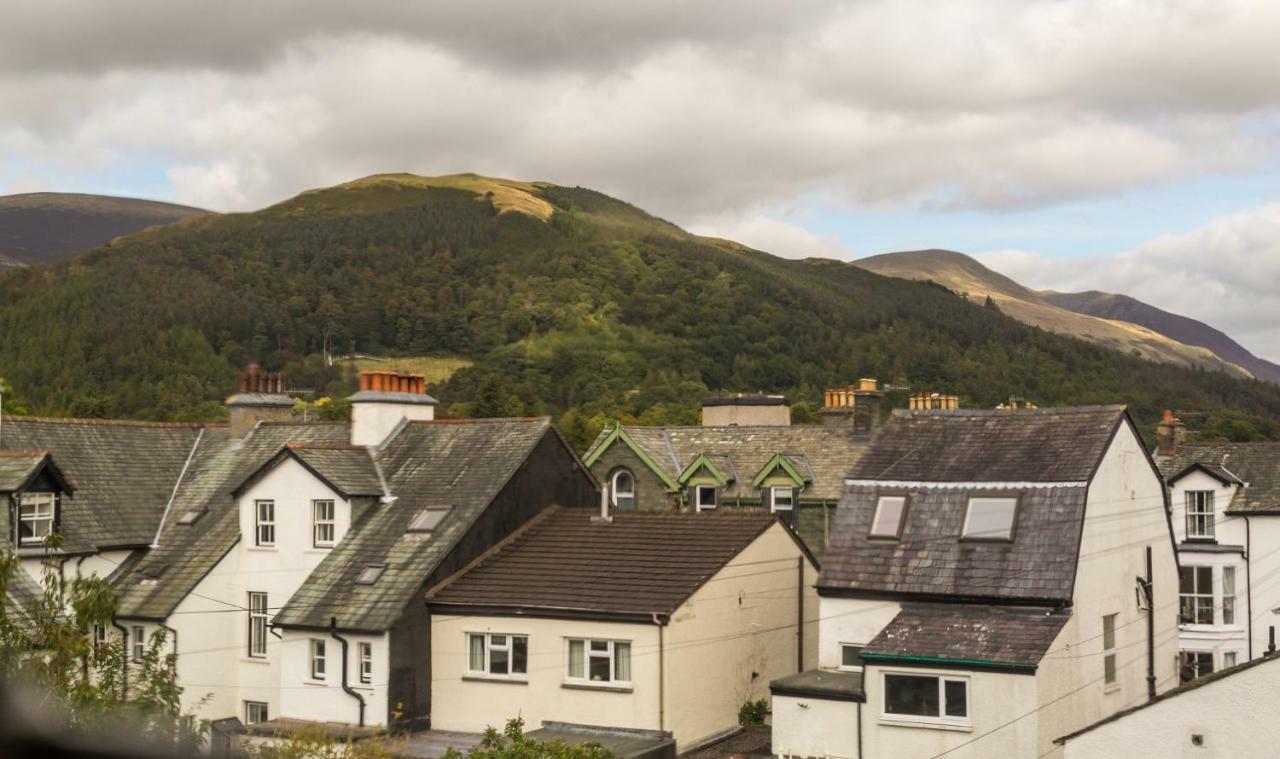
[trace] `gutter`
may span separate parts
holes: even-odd
[[[963,659],[929,656],[883,654],[862,652],[861,656],[864,660],[889,664],[897,663],[904,664],[923,664],[970,668],[990,669],[1011,671],[1024,674],[1034,674],[1037,665],[1020,663],[978,659]]]
[[[359,705],[359,727],[365,727],[365,712],[366,704],[364,698],[348,684],[348,652],[349,642],[338,634],[336,617],[331,617],[329,632],[331,637],[340,642],[342,650],[342,671],[341,686],[344,692],[356,699]]]
[[[154,538],[150,546],[153,549],[158,548],[161,533],[176,499],[177,494],[202,439],[205,430],[202,426],[187,457],[176,481],[162,516]]]

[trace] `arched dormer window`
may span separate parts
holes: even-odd
[[[629,510],[635,508],[635,481],[633,473],[627,469],[618,469],[611,476],[610,489],[612,505],[616,508]]]

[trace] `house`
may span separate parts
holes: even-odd
[[[767,697],[769,680],[815,664],[817,564],[790,528],[768,513],[730,511],[694,513],[618,511],[606,518],[570,509],[549,509],[462,571],[429,591],[435,700],[432,723],[435,729],[477,732],[520,715],[530,726],[561,723],[671,733],[682,752],[736,728],[742,704]]]
[[[1270,628],[1280,622],[1280,586],[1273,580],[1280,571],[1280,442],[1222,443],[1186,443],[1181,422],[1167,411],[1158,428],[1155,458],[1167,482],[1173,514],[1173,527],[1181,568],[1181,618],[1179,645],[1182,680],[1187,680],[1240,664],[1263,655],[1270,643]]]
[[[23,510],[15,548],[34,565],[44,560],[44,549],[22,538],[50,528],[63,536],[63,546],[53,558],[67,575],[92,571],[109,578],[121,602],[111,630],[136,657],[161,629],[174,653],[185,705],[209,720],[239,720],[252,734],[268,734],[284,725],[323,723],[365,728],[393,725],[426,727],[431,716],[430,618],[422,599],[426,589],[454,573],[550,505],[592,507],[598,500],[595,482],[548,419],[436,420],[422,377],[382,372],[362,375],[350,423],[293,420],[279,376],[249,373],[230,400],[230,425],[189,425],[4,418],[1,461],[21,460],[2,472],[43,464],[38,474],[27,474],[17,502],[21,508],[36,490],[52,493],[53,517],[48,526],[32,524]]]
[[[1121,405],[1062,409],[896,410],[849,472],[819,579],[819,669],[773,681],[773,751],[784,756],[901,757],[1000,757],[1038,759],[1060,750],[1052,740],[1142,701],[1176,684],[1177,567],[1162,481],[1127,412]]]
[[[1123,711],[1056,740],[1063,759],[1129,759],[1133,757],[1194,757],[1208,759],[1231,759],[1274,756],[1280,740],[1280,726],[1274,720],[1272,709],[1280,694],[1280,658],[1269,654],[1225,671],[1218,671],[1164,693],[1152,700]]]
[[[702,426],[655,427],[620,425],[604,428],[583,459],[595,477],[609,488],[610,507],[621,510],[705,512],[724,508],[766,510],[777,514],[794,527],[812,551],[820,557],[827,543],[831,517],[841,496],[843,475],[864,450],[868,436],[880,415],[884,396],[873,379],[864,379],[857,388],[827,390],[821,425],[792,425],[786,399],[779,396],[734,396],[704,400]]]

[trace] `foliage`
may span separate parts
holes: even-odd
[[[73,262],[16,270],[0,277],[0,363],[34,414],[218,420],[239,368],[253,359],[321,396],[342,397],[354,390],[351,366],[327,366],[322,352],[464,358],[447,380],[432,388],[448,416],[553,415],[580,449],[606,421],[697,424],[699,400],[711,392],[758,391],[788,394],[802,419],[813,419],[824,388],[872,376],[899,386],[957,393],[966,406],[991,407],[1014,394],[1047,405],[1128,402],[1146,430],[1166,407],[1195,413],[1212,435],[1280,437],[1280,387],[1212,372],[1160,364],[1030,327],[932,284],[889,279],[839,261],[785,260],[729,243],[691,236],[626,204],[583,188],[538,188],[555,212],[548,221],[493,206],[493,198],[458,187],[388,180],[312,192],[258,213],[208,217],[123,238]]]
[[[242,748],[239,754],[246,759],[395,759],[404,755],[398,751],[398,743],[382,735],[376,735],[355,741],[341,740],[327,734],[322,727],[316,726],[300,730],[279,741],[269,744],[249,745]]]
[[[760,700],[748,701],[740,706],[738,717],[739,724],[745,726],[757,726],[765,724],[765,720],[769,710],[769,703],[767,699],[758,699]]]
[[[21,415],[27,413],[24,405],[21,399],[15,393],[12,386],[2,377],[0,377],[0,404],[4,408],[0,408],[0,412],[7,414]]]
[[[518,717],[508,721],[502,733],[491,727],[487,729],[480,744],[465,753],[465,759],[613,759],[614,754],[597,743],[570,745],[562,740],[546,742],[526,737],[523,732],[524,720]],[[443,759],[464,759],[464,754],[455,749],[451,748],[443,755]]]
[[[86,733],[127,731],[141,742],[194,753],[202,745],[206,726],[182,712],[175,660],[163,630],[152,635],[139,660],[131,661],[122,637],[96,646],[91,635],[95,625],[108,630],[118,606],[116,597],[104,579],[95,576],[63,580],[58,560],[51,557],[61,542],[55,534],[46,540],[49,558],[45,559],[40,584],[29,599],[22,593],[9,594],[10,584],[26,580],[16,554],[8,551],[0,552],[0,598],[16,599],[0,607],[0,681],[25,684],[44,700],[38,706],[61,717],[70,729]]]

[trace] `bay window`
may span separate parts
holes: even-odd
[[[1183,566],[1180,571],[1180,583],[1181,621],[1185,624],[1197,624],[1210,625],[1214,624],[1213,568],[1209,566]]]

